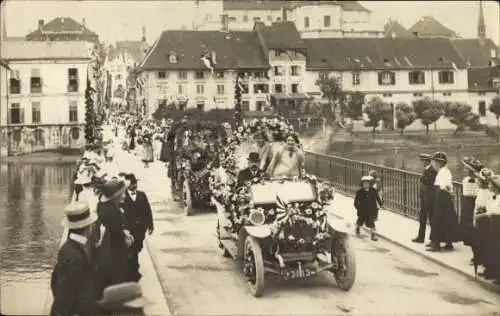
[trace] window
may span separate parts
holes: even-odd
[[[285,74],[284,67],[282,66],[274,66],[274,75],[277,76],[284,76]]]
[[[207,21],[211,21],[212,19],[212,15],[210,14],[206,14],[205,19]]]
[[[175,64],[176,62],[177,64],[177,57],[175,53],[176,52],[171,52],[169,55],[169,63]]]
[[[216,78],[219,79],[223,79],[224,77],[224,72],[220,71],[216,72]]]
[[[41,145],[43,142],[43,130],[41,129],[36,129],[34,132],[34,141],[36,145]]]
[[[21,82],[19,79],[11,78],[10,79],[9,93],[12,94],[20,94],[21,90]]]
[[[115,76],[115,80],[121,80],[122,77],[121,74],[116,74]]]
[[[413,93],[413,96],[416,97],[421,97],[424,95],[421,93],[415,92],[417,93]]]
[[[242,85],[242,89],[241,93],[244,94],[248,94],[249,92],[249,85],[247,84],[242,84],[241,87]]]
[[[201,80],[199,79],[204,79],[204,72],[202,71],[197,71],[195,74],[195,79]]]
[[[196,86],[196,93],[199,94],[204,94],[204,85],[200,85],[200,84]]]
[[[300,74],[300,67],[298,66],[291,66],[291,75],[294,76],[299,76]]]
[[[242,101],[241,107],[242,105],[242,111],[249,111],[250,109],[250,102],[248,101]]]
[[[412,71],[410,72],[409,73],[409,84],[413,84],[411,85],[418,84],[425,84],[425,73],[422,71]]]
[[[197,105],[197,109],[204,111],[205,106],[205,102],[201,101],[198,101],[196,105]]]
[[[481,117],[485,117],[486,115],[486,102],[484,101],[480,101],[478,105],[478,110],[479,114]]]
[[[71,130],[71,135],[73,140],[77,140],[80,136],[80,129],[77,127],[73,127]]]
[[[275,93],[280,93],[284,92],[283,89],[283,85],[281,84],[276,84],[275,83],[274,88]]]
[[[294,93],[298,93],[299,91],[298,92],[299,88],[299,85],[297,84],[292,84],[291,87],[291,92]]]
[[[248,15],[243,15],[243,22],[248,22]]]
[[[254,93],[269,93],[269,85],[265,84],[254,84]]]
[[[446,96],[451,96],[452,95],[451,92],[445,92],[441,95]]]
[[[355,72],[353,73],[352,74],[352,85],[355,86],[360,85],[360,73],[356,72]]]
[[[383,97],[392,97],[392,94],[390,93],[385,93],[387,94],[383,94]]]
[[[78,69],[76,68],[69,68],[68,71],[68,92],[78,92],[79,88],[78,75]]]
[[[381,72],[379,73],[378,74],[378,81],[379,85],[395,85],[395,73],[393,72]]]
[[[178,79],[182,80],[186,80],[187,78],[187,72],[185,71],[179,71],[178,74]]]
[[[492,80],[492,84],[493,88],[497,89],[500,88],[500,80],[497,78],[495,78]]]
[[[266,102],[264,101],[257,101],[256,104],[256,110],[259,111],[263,111],[264,107],[265,109]]]
[[[225,94],[225,86],[223,84],[219,84],[218,86],[217,84],[217,94]]]
[[[267,78],[267,74],[266,72],[258,71],[260,72],[255,72],[254,74],[254,78],[257,79],[262,79]]]
[[[280,50],[274,50],[274,53],[275,57],[280,57],[282,53]]]
[[[166,79],[166,72],[164,71],[159,71],[157,74],[158,79]]]
[[[41,121],[41,115],[40,102],[32,102],[32,122],[33,124],[40,123]]]
[[[310,24],[310,22],[309,17],[305,17],[304,20],[304,28],[309,28]]]
[[[270,15],[267,16],[267,21],[272,21],[272,16]]]
[[[229,21],[234,21],[232,22],[237,21],[237,18],[233,16],[230,16],[228,17]]]
[[[329,16],[324,16],[324,27],[330,27],[331,25],[331,17]]]
[[[78,110],[77,101],[73,101],[70,101],[69,108],[69,122],[76,123],[74,122],[78,122]]]
[[[33,93],[41,93],[42,91],[42,80],[40,74],[40,70],[38,69],[31,69],[30,88],[30,92]]]
[[[438,79],[440,84],[453,84],[454,82],[454,73],[451,71],[440,71],[438,75],[439,76]]]
[[[183,85],[179,84],[178,87],[178,94],[184,94],[184,89]]]
[[[20,103],[12,103],[10,108],[9,115],[9,123],[12,124],[23,124],[24,122],[24,109],[20,107]]]

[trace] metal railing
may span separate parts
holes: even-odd
[[[324,155],[310,152],[306,152],[306,171],[321,178],[331,181],[337,192],[350,196],[354,196],[356,191],[360,188],[360,181],[361,177],[368,174],[370,170],[375,170],[379,175],[381,182],[381,196],[384,202],[384,209],[394,212],[413,219],[418,220],[420,205],[419,191],[421,175],[417,173],[368,163],[335,156]],[[457,213],[460,217],[460,198],[462,194],[462,185],[458,182],[454,182],[453,194]]]

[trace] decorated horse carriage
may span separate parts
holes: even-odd
[[[238,168],[237,148],[241,146],[254,131],[264,129],[273,133],[287,133],[292,128],[281,119],[262,120],[252,121],[236,130],[221,158],[221,163],[226,173],[225,183],[212,178],[213,202],[216,206],[218,217],[216,230],[220,250],[224,256],[243,261],[243,270],[249,290],[254,296],[259,297],[263,294],[266,274],[273,274],[285,279],[307,278],[326,270],[333,275],[339,288],[347,291],[354,285],[356,269],[355,255],[348,236],[348,228],[345,222],[328,215],[326,207],[333,198],[333,189],[330,183],[320,181],[315,176],[304,174],[299,177],[278,178],[256,177],[237,187],[235,177]]]
[[[175,193],[179,196],[183,204],[186,216],[193,215],[195,209],[204,209],[210,206],[211,202],[211,191],[209,188],[209,179],[212,171],[218,160],[218,155],[224,135],[222,128],[218,124],[210,122],[195,122],[185,121],[175,127],[176,131],[175,159],[172,167],[174,170]]]

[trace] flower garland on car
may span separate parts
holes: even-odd
[[[292,181],[305,181],[312,185],[316,195],[316,200],[305,202],[298,202],[290,203],[277,197],[276,207],[256,207],[251,200],[251,186],[258,183],[263,184],[269,183],[271,181],[263,178],[255,178],[251,181],[247,182],[244,187],[239,188],[237,192],[229,192],[225,194],[225,209],[229,225],[228,229],[235,234],[245,225],[252,225],[249,219],[250,213],[255,210],[263,214],[265,218],[265,223],[269,224],[271,229],[271,237],[280,243],[282,248],[299,250],[303,248],[314,246],[316,249],[327,250],[329,237],[327,222],[327,214],[325,207],[333,198],[333,188],[329,183],[320,183],[314,175],[306,175],[301,180],[300,178],[279,180],[280,184]]]

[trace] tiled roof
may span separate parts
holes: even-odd
[[[413,34],[409,31],[397,21],[395,20],[390,20],[385,24],[384,29],[384,37],[388,37],[392,38],[393,36],[397,38],[406,38],[413,37]]]
[[[184,69],[189,70],[206,69],[200,58],[206,49],[210,52],[215,52],[216,58],[215,70],[220,69],[267,69],[270,67],[257,36],[256,32],[234,32],[177,30],[175,31],[164,31],[161,35],[140,66],[141,69]],[[174,51],[177,58],[177,63],[169,63],[169,52]]]
[[[493,81],[496,77],[497,80],[500,79],[500,65],[495,67],[490,67],[474,68],[468,69],[468,82],[469,90],[476,91],[484,91],[486,90],[493,91],[498,89],[493,87]]]
[[[307,50],[307,68],[311,70],[330,70],[334,69],[343,70],[366,69],[366,70],[391,69],[443,68],[452,68],[454,63],[456,67],[462,69],[466,67],[465,63],[451,43],[450,39],[438,38],[413,38],[409,39],[401,38],[326,38],[322,39],[305,39]]]
[[[111,49],[109,53],[109,59],[113,59],[125,52],[129,54],[137,61],[141,61],[144,56],[143,49],[143,42],[141,41],[117,41],[116,43],[116,47]]]
[[[1,47],[1,51],[0,55],[5,59],[9,61],[12,60],[30,60],[53,59],[90,59],[90,54],[92,47],[90,43],[79,41],[66,41],[62,42],[52,41],[27,41],[21,42],[15,41],[17,42],[4,42]]]
[[[310,5],[317,5],[338,4],[346,11],[360,11],[371,12],[356,1],[331,1],[327,0],[323,1],[293,1],[271,0],[224,0],[223,5],[223,10],[228,11],[252,11],[256,10],[273,11],[280,10],[284,7],[291,8]]]
[[[419,37],[457,37],[456,33],[439,22],[435,18],[428,16],[424,16],[412,26],[409,30],[413,34],[415,31]]]
[[[495,56],[498,56],[499,50],[497,46],[490,39],[486,39],[486,40],[483,46],[479,40],[480,39],[457,39],[452,41],[452,43],[461,55],[465,61],[469,63],[471,67],[484,67],[488,66],[491,59],[491,53],[492,49],[495,50]]]
[[[260,34],[261,34],[267,48],[270,49],[306,49],[306,46],[297,29],[294,22],[276,22],[269,26],[267,26],[262,23],[256,23],[255,30]]]
[[[44,25],[41,29],[36,30],[27,35],[28,38],[34,36],[42,35],[47,34],[76,34],[93,35],[97,36],[96,32],[93,32],[83,25],[79,23],[70,17],[58,17]]]

